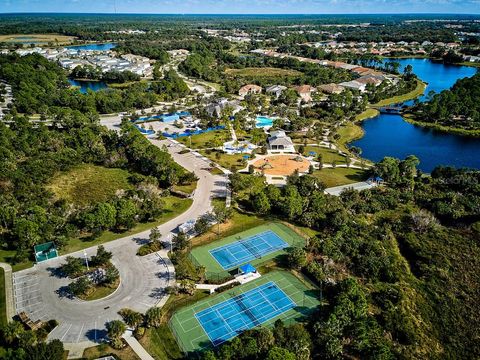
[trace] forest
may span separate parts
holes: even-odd
[[[0,175],[0,240],[3,249],[18,251],[13,262],[21,262],[31,255],[31,249],[33,245],[53,240],[60,248],[68,243],[70,239],[87,234],[95,238],[105,230],[126,231],[138,222],[153,221],[163,212],[163,190],[175,184],[194,181],[194,177],[174,162],[168,152],[153,145],[138,132],[133,125],[125,122],[120,135],[99,125],[98,118],[86,116],[76,110],[63,109],[62,113],[55,116],[53,126],[35,125],[29,122],[26,117],[15,116],[12,123],[8,128],[4,123],[0,123],[0,163],[3,170]],[[91,206],[75,206],[63,200],[57,200],[47,186],[54,175],[60,172],[65,172],[81,164],[92,164],[113,168],[122,168],[131,172],[132,190]]]
[[[408,112],[413,114],[414,119],[426,124],[444,126],[449,128],[470,131],[475,131],[480,130],[480,103],[478,100],[480,97],[480,73],[477,73],[474,77],[468,78],[458,80],[450,90],[445,90],[438,94],[429,94],[430,98],[428,102],[418,103]]]

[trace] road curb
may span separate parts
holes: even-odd
[[[12,267],[8,264],[4,263],[0,263],[0,267],[4,268],[5,278],[5,286],[6,308],[6,313],[7,321],[10,323],[15,315],[15,308],[13,294],[13,276]]]

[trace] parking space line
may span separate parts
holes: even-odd
[[[72,326],[74,324],[70,324],[70,325],[66,331],[63,335],[59,340],[62,341],[63,341],[63,340]]]
[[[78,343],[80,340],[81,335],[82,337],[82,332],[84,328],[85,324],[86,323],[83,323],[78,335],[76,343]]]

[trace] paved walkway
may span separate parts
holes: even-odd
[[[133,334],[131,330],[127,330],[123,336],[123,337],[132,349],[141,360],[154,360],[154,359],[143,347],[133,335]]]
[[[0,267],[4,268],[5,283],[5,287],[6,309],[6,313],[7,321],[12,321],[12,319],[15,315],[15,311],[13,293],[13,288],[12,267],[8,264],[4,263],[0,263]]]

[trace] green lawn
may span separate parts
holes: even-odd
[[[192,149],[210,148],[215,147],[222,146],[224,142],[231,140],[229,131],[225,130],[216,130],[196,135],[185,137],[181,137],[176,140],[184,144]]]
[[[415,89],[410,92],[403,95],[400,95],[385,99],[377,103],[372,105],[372,106],[379,107],[400,103],[417,98],[424,94],[427,85],[423,82],[419,80],[417,80],[417,85]]]
[[[106,231],[97,238],[92,240],[85,237],[81,238],[71,239],[65,248],[61,249],[60,253],[61,255],[77,251],[89,247],[98,245],[147,230],[166,222],[186,211],[191,205],[193,201],[190,199],[185,199],[173,196],[164,197],[163,199],[165,203],[164,213],[155,221],[146,223],[139,223],[130,230],[122,233],[117,233],[110,231]]]
[[[174,185],[172,190],[182,192],[188,194],[192,194],[195,190],[197,186],[197,182],[195,181],[190,184],[184,185]]]
[[[210,253],[210,250],[229,244],[237,242],[242,239],[270,230],[274,232],[292,247],[301,247],[305,245],[305,239],[288,227],[280,223],[271,222],[266,224],[255,227],[223,238],[219,240],[206,245],[195,247],[191,250],[190,256],[194,258],[198,264],[204,266],[207,272],[207,279],[209,274],[213,276],[223,275],[228,276],[227,272],[225,271]],[[280,255],[285,254],[285,250],[280,250],[250,261],[245,261],[245,263],[250,262],[255,266],[275,258]]]
[[[363,137],[364,133],[363,129],[358,125],[357,125],[352,122],[348,122],[338,128],[337,132],[340,136],[340,139],[336,141],[338,148],[344,151],[348,152],[347,145],[351,142],[362,137]]]
[[[80,298],[85,301],[92,301],[105,298],[106,297],[114,293],[118,288],[120,284],[120,279],[118,279],[114,285],[110,286],[103,286],[105,285],[96,286],[93,292],[92,292],[86,296],[81,296]]]
[[[69,171],[56,175],[47,187],[47,188],[53,192],[56,198],[65,200],[75,205],[83,206],[105,201],[114,196],[117,191],[121,189],[128,190],[133,188],[128,179],[131,174],[126,170],[114,168],[107,168],[90,164],[83,164]]]
[[[0,267],[0,328],[7,324],[6,309],[6,303],[5,284],[5,276],[4,269]]]
[[[263,326],[272,326],[277,319],[281,319],[288,325],[301,321],[319,306],[318,294],[318,290],[310,284],[300,280],[291,273],[284,271],[273,271],[253,281],[217,295],[211,296],[192,305],[184,308],[176,312],[169,323],[181,348],[187,353],[193,353],[211,347],[210,340],[195,316],[197,312],[204,310],[214,305],[232,298],[269,282],[274,282],[297,306],[261,324]]]
[[[355,121],[361,121],[375,117],[379,115],[379,111],[376,109],[371,108],[367,108],[366,110],[356,116]]]
[[[236,210],[233,210],[233,215],[226,223],[212,226],[205,234],[191,239],[192,246],[198,246],[205,245],[235,234],[267,223],[268,221],[255,215],[253,215],[242,213]],[[225,202],[225,198],[221,199],[214,199],[213,203]]]
[[[304,147],[305,149],[304,154],[309,157],[309,153],[312,151],[316,153],[315,158],[316,159],[319,154],[321,154],[323,163],[327,163],[329,164],[336,160],[337,164],[341,164],[345,163],[345,157],[341,155],[335,150],[324,147],[318,146],[309,146],[311,145]],[[295,147],[298,152],[300,145],[296,145]]]
[[[119,359],[124,360],[141,360],[129,346],[126,347],[121,350],[116,350],[111,347],[106,343],[100,345],[88,348],[85,349],[83,354],[82,359],[92,360],[107,356],[113,354]]]
[[[368,171],[359,169],[349,168],[325,168],[321,170],[316,170],[313,175],[321,181],[327,188],[332,187],[349,184],[357,182],[364,181],[368,178]]]
[[[200,153],[214,162],[227,169],[230,170],[234,167],[237,171],[246,167],[246,166],[242,164],[243,156],[245,155],[239,154],[235,154],[231,155],[224,153],[220,151],[211,151],[201,150]]]

